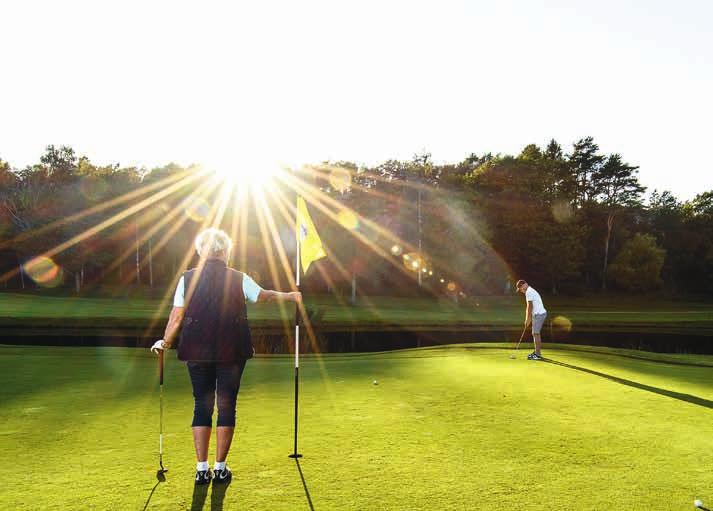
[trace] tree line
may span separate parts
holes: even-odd
[[[704,191],[691,200],[681,201],[668,191],[647,192],[638,179],[638,167],[627,162],[620,154],[604,154],[590,136],[574,142],[567,151],[553,139],[544,148],[530,143],[518,155],[474,154],[454,164],[435,164],[429,154],[419,154],[408,160],[391,160],[367,167],[344,161],[320,163],[301,175],[324,199],[324,207],[310,207],[329,255],[307,278],[304,284],[316,290],[366,294],[423,293],[457,296],[508,293],[515,279],[524,278],[547,292],[572,294],[596,291],[646,292],[656,290],[679,295],[707,293],[713,283],[713,191]],[[31,265],[37,256],[49,253],[52,261],[38,270],[52,275],[51,286],[82,292],[122,293],[148,287],[166,288],[189,264],[190,245],[206,214],[221,196],[220,189],[200,191],[200,179],[181,185],[185,176],[197,175],[197,168],[172,164],[151,169],[115,165],[97,166],[68,147],[48,146],[38,163],[18,170],[0,158],[0,286],[10,290],[48,284],[33,277]],[[241,206],[228,202],[221,226],[229,232],[241,232],[232,263],[246,268],[267,285],[287,285],[286,277],[269,266],[268,259],[279,252],[256,212],[258,205]],[[293,239],[289,218],[273,202],[274,224],[288,252]],[[283,197],[295,192],[283,185]]]

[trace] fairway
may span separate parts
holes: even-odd
[[[494,296],[474,297],[457,304],[445,299],[379,296],[361,297],[355,305],[350,305],[342,297],[311,295],[306,300],[307,307],[320,311],[318,324],[321,331],[347,330],[356,328],[360,331],[398,327],[414,330],[433,328],[483,327],[519,329],[522,321],[523,298],[519,296]],[[168,304],[157,299],[137,298],[130,299],[66,296],[47,296],[43,294],[0,293],[0,328],[24,335],[80,336],[116,328],[132,327],[145,329],[152,325],[164,326],[168,313]],[[698,337],[713,333],[713,310],[708,303],[667,301],[658,297],[614,297],[589,296],[580,298],[564,297],[547,297],[552,320],[560,316],[578,331],[671,333]],[[251,326],[281,328],[284,322],[293,320],[293,308],[261,303],[249,305]]]
[[[455,346],[384,353],[306,357],[301,364],[301,475],[294,461],[287,458],[292,446],[293,361],[289,356],[260,357],[248,362],[239,398],[237,436],[228,460],[235,478],[223,493],[216,487],[194,494],[193,480],[195,461],[190,429],[193,403],[187,371],[171,351],[167,358],[165,463],[169,470],[166,483],[155,485],[158,462],[158,384],[156,359],[146,350],[103,348],[0,347],[0,450],[3,454],[1,499],[3,509],[182,509],[351,510],[479,509],[554,510],[583,509],[674,510],[691,508],[694,497],[713,502],[713,451],[713,356],[633,358],[611,349],[584,351],[545,348],[544,355],[554,362],[527,362],[522,350],[513,361],[508,350],[478,345]]]

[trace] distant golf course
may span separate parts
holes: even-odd
[[[215,486],[193,492],[194,452],[189,429],[193,405],[186,368],[169,352],[165,385],[165,455],[167,483],[157,484],[158,379],[156,358],[142,349],[0,346],[0,403],[0,449],[3,455],[1,499],[4,509],[204,509],[339,510],[492,509],[538,510],[607,509],[691,509],[694,497],[713,502],[713,450],[713,356],[651,354],[609,349],[544,345],[547,362],[527,362],[522,351],[514,361],[505,346],[469,344],[371,354],[309,356],[302,360],[300,470],[287,456],[292,446],[292,359],[288,356],[259,357],[248,364],[240,391],[236,440],[228,460],[235,476],[227,491]]]
[[[354,306],[345,298],[330,296],[314,296],[306,294],[306,307],[317,313],[316,322],[321,331],[357,330],[364,331],[406,327],[413,330],[474,328],[522,328],[524,302],[522,296],[475,297],[461,300],[457,305],[448,299],[383,297],[359,297]],[[0,293],[0,325],[4,332],[58,334],[70,337],[108,329],[164,327],[170,306],[170,300],[146,298],[51,296],[41,293]],[[548,297],[549,321],[558,330],[573,328],[578,331],[653,332],[681,335],[713,335],[713,306],[708,302],[657,300],[642,297],[615,297],[587,296],[578,298]],[[294,320],[294,308],[272,304],[258,304],[249,306],[250,325],[256,328],[277,328]],[[545,340],[549,330],[545,327]]]

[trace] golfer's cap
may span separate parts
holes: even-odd
[[[518,280],[515,286],[516,290],[519,290],[522,286],[526,284],[526,281],[522,280]]]

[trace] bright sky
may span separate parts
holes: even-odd
[[[605,153],[620,152],[626,161],[640,166],[641,181],[650,188],[669,189],[684,200],[713,187],[713,169],[708,158],[713,107],[713,2],[706,0],[495,1],[479,2],[358,0],[217,2],[141,1],[22,1],[0,3],[0,156],[17,168],[38,160],[46,144],[69,144],[96,163],[153,166],[171,161],[220,163],[259,160],[287,163],[341,159],[371,164],[389,158],[410,158],[415,152],[430,151],[436,161],[458,161],[471,152],[517,153],[527,143],[545,144],[552,136],[566,147],[582,136],[593,135]]]

